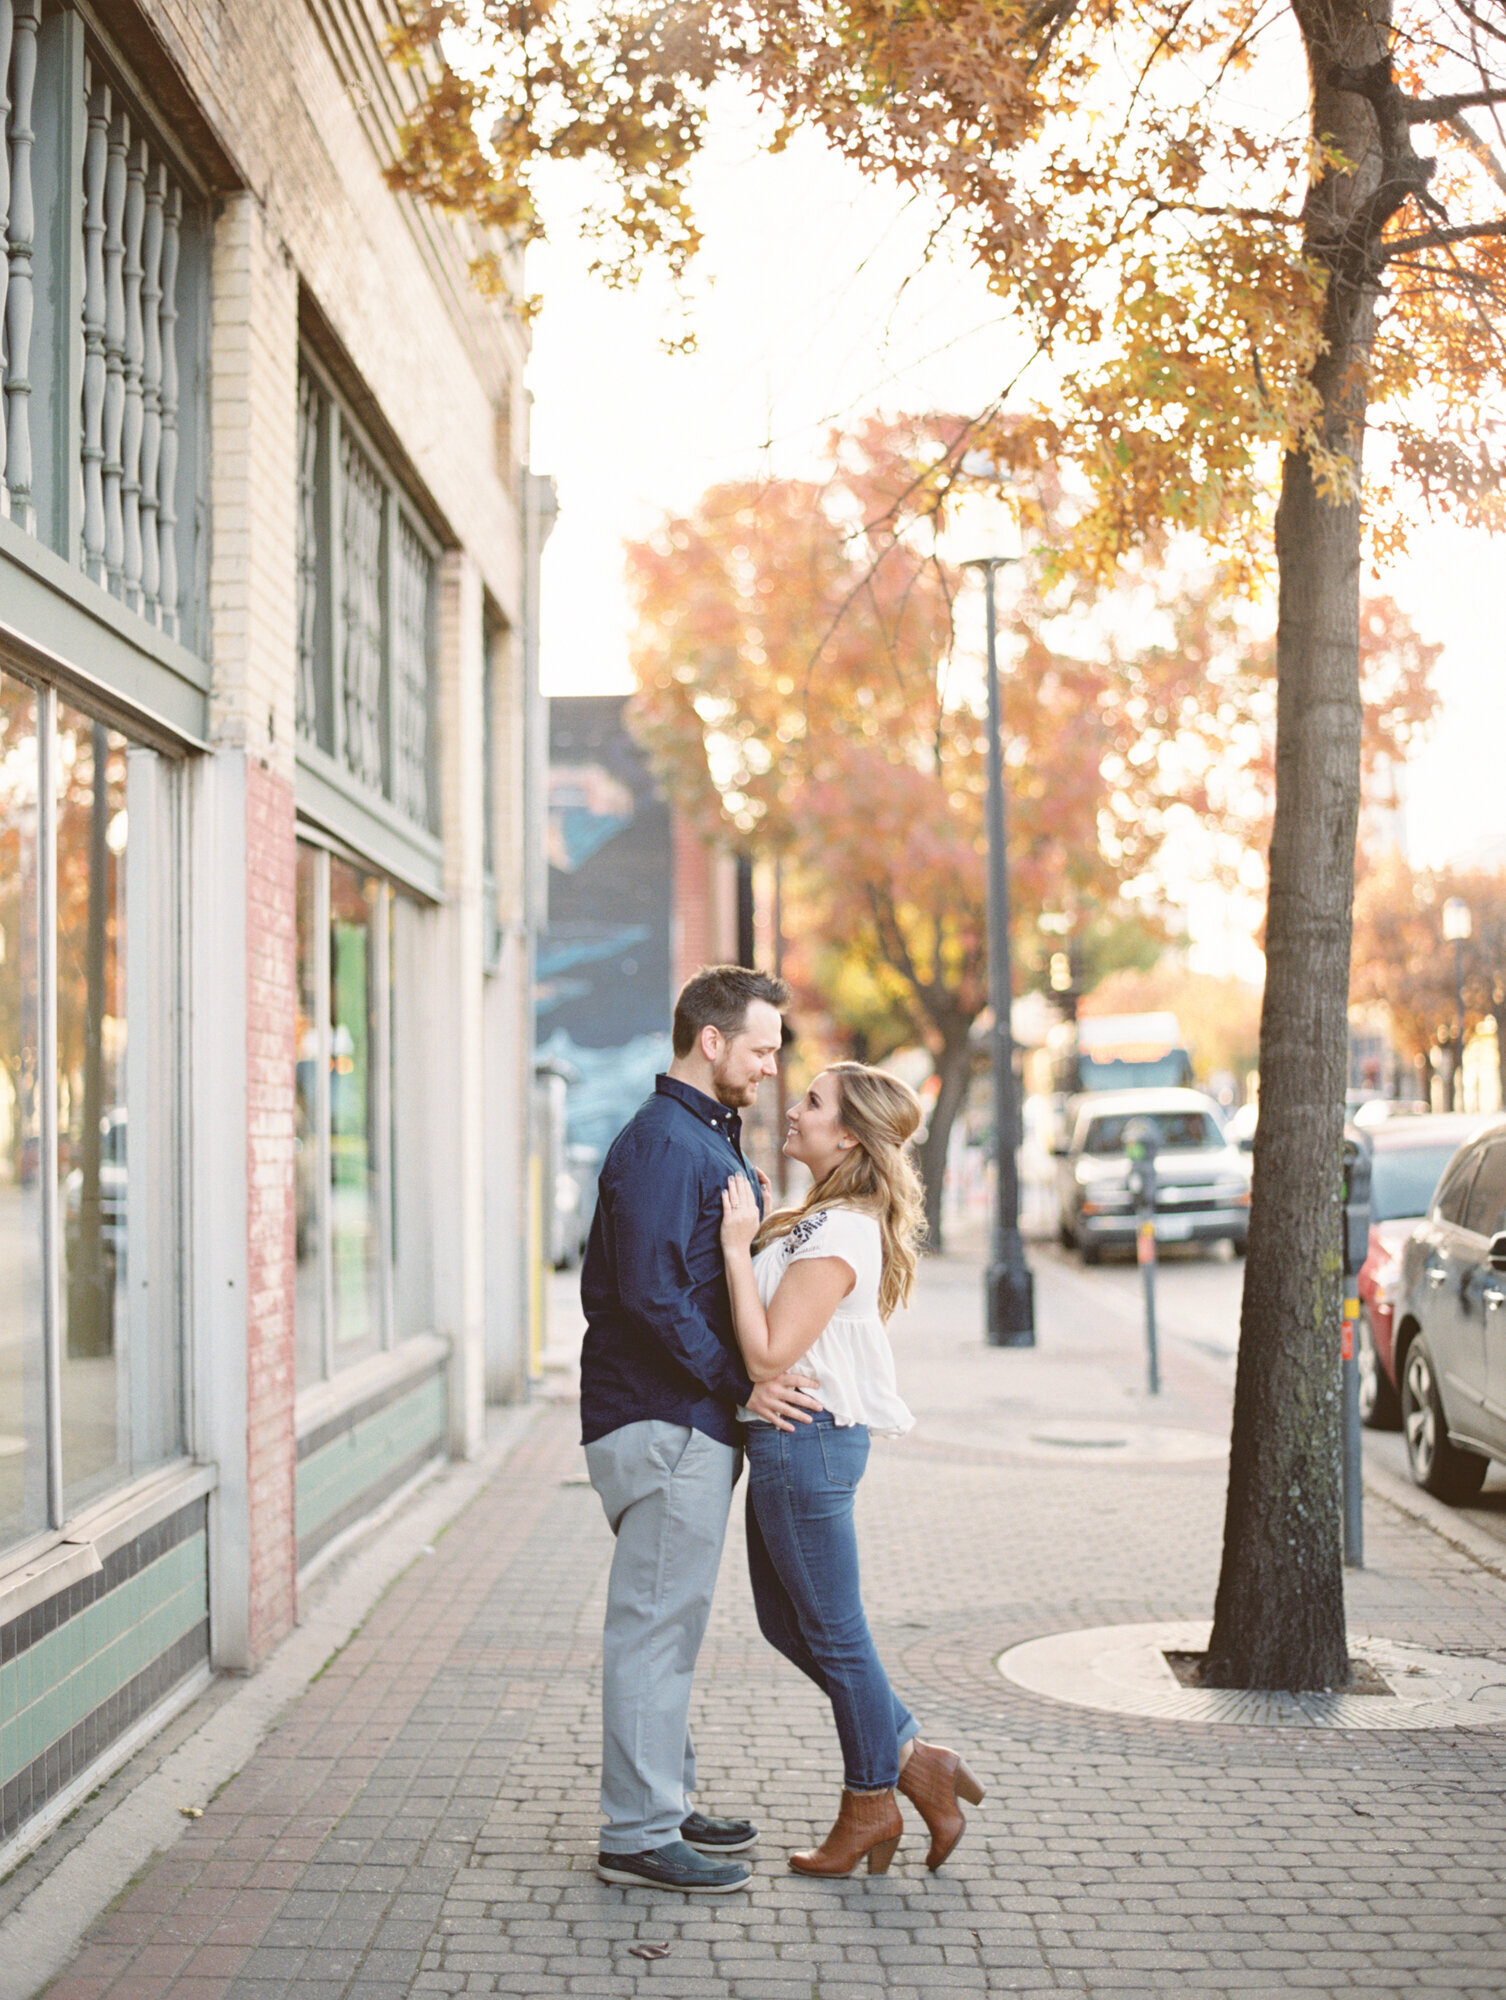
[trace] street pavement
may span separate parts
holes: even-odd
[[[1092,1626],[1207,1616],[1219,1558],[1238,1267],[1172,1259],[1163,1274],[1164,1392],[1147,1396],[1134,1267],[1086,1272],[1037,1243],[1038,1347],[995,1351],[982,1343],[979,1246],[963,1238],[925,1268],[918,1304],[893,1329],[901,1383],[920,1421],[908,1439],[875,1448],[859,1502],[865,1586],[880,1650],[929,1737],[961,1747],[989,1796],[944,1872],[926,1873],[924,1830],[912,1819],[891,1873],[828,1883],[790,1875],[785,1856],[829,1824],[841,1781],[833,1728],[821,1699],[758,1638],[745,1580],[738,1508],[697,1681],[695,1723],[707,1810],[754,1812],[763,1829],[751,1892],[709,1902],[603,1885],[594,1876],[600,1627],[611,1544],[576,1441],[568,1302],[557,1316],[544,1406],[491,1480],[390,1589],[224,1788],[91,1927],[51,2000],[380,2000],[467,1993],[684,1996],[694,2000],[851,2000],[976,1993],[1506,1995],[1506,1726],[1405,1733],[1192,1725],[1094,1712],[1023,1692],[996,1672],[999,1652],[1029,1637]],[[1422,1523],[1371,1495],[1365,1569],[1348,1579],[1353,1630],[1506,1659],[1506,1580]]]
[[[1162,1345],[1226,1365],[1230,1393],[1237,1347],[1243,1264],[1229,1255],[1180,1246],[1162,1248],[1157,1275],[1157,1316]],[[1060,1249],[1053,1239],[1032,1244],[1031,1255],[1038,1264],[1045,1260],[1060,1268],[1063,1282],[1094,1311],[1112,1317],[1130,1339],[1144,1323],[1141,1274],[1134,1261],[1126,1258],[1085,1273],[1075,1255]],[[1501,1545],[1500,1558],[1506,1563],[1506,1466],[1492,1465],[1478,1500],[1462,1508],[1446,1508],[1417,1494],[1412,1502],[1430,1518],[1442,1522],[1450,1517]],[[1388,1485],[1405,1489],[1410,1483],[1405,1444],[1399,1430],[1365,1432],[1364,1451],[1368,1470],[1389,1476]]]

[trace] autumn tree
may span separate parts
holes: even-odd
[[[833,438],[827,481],[771,480],[723,485],[629,551],[629,578],[637,606],[635,725],[679,804],[710,838],[785,861],[800,930],[864,969],[858,1016],[899,1022],[934,1055],[938,1086],[921,1155],[933,1243],[941,1243],[941,1189],[949,1135],[970,1078],[972,1026],[987,1003],[980,690],[967,688],[954,645],[953,602],[964,578],[936,552],[933,519],[918,534],[902,498],[941,451],[959,447],[967,426],[955,420],[903,419]],[[1134,874],[1150,853],[1145,823],[1126,817],[1108,857],[1100,824],[1117,818],[1103,767],[1111,750],[1132,754],[1136,732],[1113,708],[1103,670],[1055,653],[1033,637],[1008,695],[1018,905],[1025,929],[1049,899],[1098,908],[1113,902],[1124,870]]]
[[[954,612],[964,576],[939,553],[947,515],[924,497],[930,468],[965,446],[969,427],[958,418],[871,419],[851,435],[833,435],[825,481],[771,480],[720,485],[628,553],[637,612],[635,725],[677,801],[709,838],[785,862],[799,937],[818,939],[824,963],[849,969],[827,1007],[848,996],[868,1034],[902,1023],[935,1057],[937,1089],[922,1153],[933,1241],[941,1242],[941,1192],[949,1135],[968,1086],[974,1025],[987,1002],[982,690],[956,643]],[[1003,688],[1016,929],[1027,966],[1042,911],[1064,912],[1080,964],[1100,974],[1140,956],[1156,924],[1119,900],[1126,885],[1146,879],[1178,812],[1216,820],[1236,839],[1264,820],[1269,746],[1258,705],[1269,684],[1269,649],[1253,643],[1214,583],[1150,569],[1115,595],[1065,580],[1049,585],[1039,560],[1015,581]],[[1384,673],[1377,746],[1396,756],[1416,703],[1397,694],[1395,670]],[[1043,526],[1052,528],[1062,499],[1043,484],[1034,497]],[[1070,653],[1055,634],[1066,626],[1087,642]]]
[[[1506,175],[1495,112],[1506,97],[1506,18],[1494,0],[1033,0],[681,0],[681,4],[444,0],[414,9],[397,52],[416,61],[444,28],[469,41],[462,84],[446,81],[408,131],[396,178],[524,233],[537,224],[531,179],[543,157],[598,158],[609,169],[599,222],[609,271],[645,242],[682,266],[697,242],[688,184],[716,80],[743,77],[773,110],[775,139],[799,123],[816,128],[859,168],[934,199],[1050,365],[1021,421],[995,425],[985,444],[996,466],[1071,468],[1087,497],[1055,560],[1101,574],[1169,522],[1202,535],[1250,574],[1274,551],[1278,576],[1277,781],[1269,876],[1261,1091],[1224,1549],[1207,1673],[1218,1685],[1332,1687],[1347,1676],[1338,1507],[1339,1188],[1355,841],[1362,734],[1358,627],[1367,509],[1372,560],[1404,540],[1407,493],[1492,526],[1500,522],[1501,313],[1506,274]],[[1384,417],[1381,458],[1364,471],[1373,412]],[[1307,73],[1293,95],[1293,54]]]
[[[1355,902],[1352,996],[1356,1001],[1385,1007],[1395,1042],[1425,1077],[1439,1048],[1455,1050],[1460,989],[1464,1005],[1463,1027],[1466,1040],[1487,1017],[1495,1018],[1502,1104],[1506,1104],[1506,1033],[1500,1032],[1506,1011],[1506,870],[1415,870],[1394,851],[1362,866]],[[1455,947],[1443,941],[1443,903],[1456,896],[1471,910],[1471,936],[1457,948],[1459,980],[1456,985]]]

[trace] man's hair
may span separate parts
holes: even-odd
[[[743,1029],[750,1003],[761,1000],[782,1011],[791,1000],[790,989],[783,979],[737,965],[719,965],[700,968],[684,985],[675,1003],[672,1038],[674,1055],[681,1059],[693,1050],[704,1026],[714,1026],[729,1039]]]

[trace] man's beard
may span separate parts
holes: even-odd
[[[755,1077],[740,1085],[734,1084],[731,1079],[730,1065],[713,1065],[712,1080],[717,1100],[728,1108],[741,1110],[749,1107],[755,1100],[759,1078]]]

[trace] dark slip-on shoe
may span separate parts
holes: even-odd
[[[756,1844],[759,1837],[757,1826],[745,1818],[711,1816],[692,1810],[682,1822],[680,1832],[684,1842],[702,1854],[717,1856],[741,1852]]]
[[[649,1851],[624,1855],[598,1852],[596,1874],[605,1882],[630,1886],[652,1887],[692,1894],[722,1894],[746,1888],[752,1880],[751,1872],[743,1863],[706,1860],[681,1839]]]

